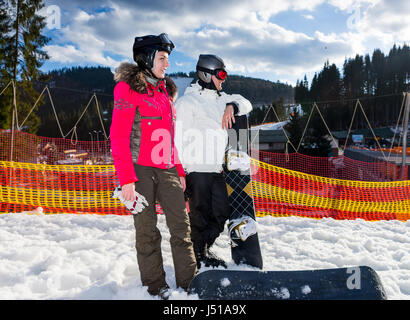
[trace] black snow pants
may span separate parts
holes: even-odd
[[[191,237],[194,247],[198,245],[205,244],[209,247],[213,244],[216,239],[224,229],[225,223],[230,216],[230,210],[225,179],[223,173],[215,173],[194,172],[187,174],[186,181],[186,194],[189,199],[189,205],[190,213],[189,213],[191,229]]]

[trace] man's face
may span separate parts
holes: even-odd
[[[224,83],[225,79],[223,80],[218,79],[215,75],[212,75],[212,81],[214,82],[215,86],[218,91],[222,90],[222,84]]]

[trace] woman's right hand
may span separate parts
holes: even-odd
[[[122,191],[122,197],[127,201],[133,201],[135,198],[135,185],[133,182],[131,183],[126,184],[121,187]]]

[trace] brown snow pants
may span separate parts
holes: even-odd
[[[135,229],[137,258],[142,282],[143,286],[148,286],[148,292],[153,295],[157,295],[160,289],[167,286],[161,250],[161,234],[157,227],[157,215],[155,205],[156,199],[162,207],[170,234],[170,241],[171,249],[175,271],[176,285],[186,290],[190,283],[196,273],[196,262],[190,235],[190,226],[182,186],[176,168],[166,169],[135,165],[135,171],[139,180],[135,183],[136,191],[143,195],[150,204],[142,212],[133,216]]]

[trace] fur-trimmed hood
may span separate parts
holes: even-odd
[[[129,85],[131,89],[139,93],[144,93],[147,89],[147,85],[145,75],[142,69],[138,65],[131,63],[127,62],[123,62],[115,69],[114,78],[115,81],[118,82],[124,81]]]

